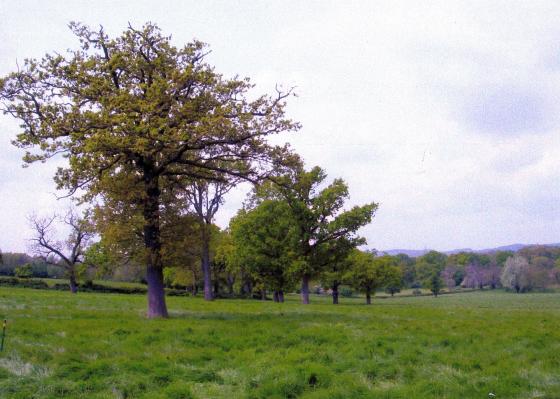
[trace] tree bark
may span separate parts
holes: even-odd
[[[279,290],[278,293],[278,299],[280,303],[283,303],[284,301],[284,294],[283,290]]]
[[[338,304],[339,302],[339,290],[338,292],[339,283],[335,281],[332,285],[332,296],[333,304]]]
[[[163,279],[163,268],[161,256],[161,243],[159,219],[159,199],[160,193],[158,176],[154,176],[149,168],[145,168],[144,173],[144,179],[146,194],[143,213],[144,219],[144,240],[146,251],[146,277],[148,288],[148,307],[147,318],[168,317]]]
[[[261,291],[261,300],[266,301],[266,291],[267,290],[263,289]]]
[[[274,290],[273,295],[273,301],[277,303],[279,302],[279,292],[276,290]]]
[[[213,294],[214,298],[220,297],[219,296],[219,280],[216,278],[215,278],[213,286],[214,286],[214,289]]]
[[[77,285],[74,269],[69,272],[69,280],[70,290],[72,294],[76,294],[78,290]]]
[[[209,239],[210,241],[208,225],[203,221],[201,221],[201,236],[202,242],[201,263],[201,267],[203,276],[204,284],[204,299],[208,301],[213,300],[212,285],[211,277],[209,245]]]
[[[234,276],[229,273],[228,274],[226,280],[227,282],[228,292],[230,296],[233,296],[234,294],[234,280],[235,280]]]
[[[367,305],[371,305],[371,291],[369,288],[366,292],[366,303]]]
[[[308,304],[310,303],[309,296],[309,284],[310,276],[306,274],[302,276],[302,283],[301,296],[302,304]]]

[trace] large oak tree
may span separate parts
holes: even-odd
[[[248,79],[225,79],[204,61],[208,51],[203,43],[195,41],[179,49],[150,22],[138,30],[130,26],[118,37],[110,38],[102,28],[95,30],[77,23],[71,23],[70,27],[81,43],[79,48],[66,54],[47,54],[41,60],[27,59],[19,70],[0,80],[0,100],[3,111],[21,121],[21,131],[14,143],[21,148],[31,149],[24,158],[25,162],[44,161],[61,153],[68,159],[68,167],[58,169],[55,179],[59,188],[69,190],[69,194],[85,193],[85,199],[99,197],[122,203],[121,207],[130,206],[141,214],[148,286],[148,317],[167,317],[167,311],[164,293],[160,230],[160,212],[166,193],[186,178],[215,181],[226,181],[232,176],[256,180],[288,152],[288,148],[269,145],[266,140],[268,135],[298,129],[298,124],[286,118],[284,113],[285,101],[290,92],[279,92],[274,96],[261,96],[248,101],[248,93],[253,87]]]

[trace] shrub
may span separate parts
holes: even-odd
[[[347,287],[342,287],[340,290],[340,295],[344,297],[351,297],[353,296],[353,292],[351,288]]]
[[[48,284],[41,280],[25,279],[21,279],[13,277],[6,278],[0,278],[0,285],[6,286],[26,288],[45,289],[49,288]]]
[[[15,276],[19,278],[31,278],[33,275],[33,269],[31,264],[30,263],[26,263],[26,264],[16,267],[14,271]]]

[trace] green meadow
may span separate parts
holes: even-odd
[[[515,294],[498,291],[483,291],[433,297],[414,297],[376,298],[371,306],[363,305],[360,298],[342,298],[339,306],[330,305],[328,297],[313,297],[311,306],[299,305],[297,296],[290,296],[284,304],[248,300],[218,300],[210,303],[192,297],[169,297],[170,320],[149,320],[144,317],[146,297],[139,295],[80,293],[74,296],[67,292],[0,287],[0,316],[9,319],[4,351],[0,355],[0,398],[383,398],[488,398],[491,392],[497,398],[560,398],[560,293]]]

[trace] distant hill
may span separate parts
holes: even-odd
[[[528,246],[539,245],[554,247],[560,247],[560,243],[542,244],[522,244],[518,243],[514,244],[492,248],[488,248],[479,250],[474,250],[470,248],[463,248],[446,251],[441,251],[448,255],[455,254],[461,252],[472,252],[484,254],[491,253],[499,251],[511,251],[516,252],[521,249]],[[416,250],[408,249],[393,249],[389,250],[383,250],[378,252],[390,255],[405,254],[411,257],[418,257],[428,253],[431,249]]]
[[[379,254],[385,254],[393,256],[399,254],[405,254],[409,256],[410,257],[417,257],[421,256],[430,251],[429,249],[421,250],[399,249],[392,249],[390,250],[381,250],[380,249]]]

